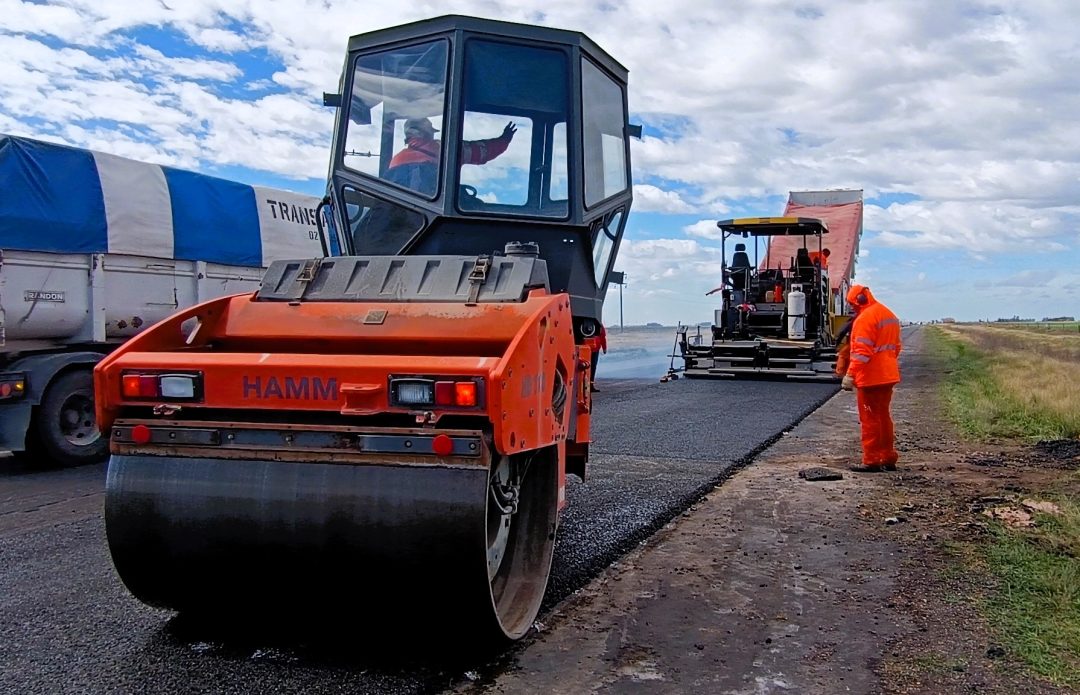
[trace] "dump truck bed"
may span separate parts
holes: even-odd
[[[818,218],[825,222],[829,231],[822,241],[823,247],[829,248],[828,270],[831,289],[836,292],[854,276],[856,259],[863,226],[863,203],[861,190],[838,190],[834,191],[790,191],[784,217],[797,217]],[[779,264],[786,269],[802,243],[802,237],[772,237],[767,254],[761,264],[761,268],[776,268]]]

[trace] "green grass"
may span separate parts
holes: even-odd
[[[1036,440],[1068,438],[1076,435],[1076,414],[1047,409],[1035,399],[1022,397],[1011,384],[1005,385],[998,375],[1012,358],[982,351],[938,329],[930,329],[927,338],[933,356],[946,368],[946,376],[941,387],[943,400],[949,417],[966,437],[981,440],[992,438],[1012,438]]]
[[[1052,529],[1054,522],[1047,520],[1039,534],[1031,535],[999,527],[995,531],[993,539],[985,549],[985,556],[990,570],[998,581],[998,590],[987,600],[986,609],[991,623],[1000,633],[1007,650],[1024,662],[1035,672],[1060,685],[1080,686],[1080,558],[1060,552],[1053,543],[1046,546],[1046,536],[1075,543],[1076,536],[1060,536],[1064,528],[1059,523],[1057,530]],[[1077,522],[1074,518],[1070,523],[1074,529]]]

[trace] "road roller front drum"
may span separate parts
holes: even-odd
[[[558,510],[558,466],[555,448],[507,456],[494,455],[489,467],[357,465],[114,454],[107,473],[106,532],[117,572],[134,595],[145,603],[203,616],[249,611],[358,616],[376,630],[380,622],[409,613],[459,634],[463,630],[496,640],[517,639],[529,630],[541,604],[550,571]]]

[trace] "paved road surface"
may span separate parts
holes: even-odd
[[[79,692],[183,693],[188,692],[404,693],[437,691],[484,663],[414,654],[394,659],[373,644],[336,640],[330,644],[258,634],[230,635],[189,628],[169,612],[143,606],[128,595],[114,573],[105,543],[101,513],[104,466],[40,472],[3,460],[0,473],[0,692],[36,693]],[[546,606],[551,607],[687,506],[732,469],[800,419],[835,391],[835,385],[757,382],[680,381],[662,385],[650,380],[601,380],[594,419],[595,441],[588,482],[571,481]]]

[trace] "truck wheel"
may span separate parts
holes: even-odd
[[[44,452],[57,463],[67,466],[99,462],[107,456],[108,442],[97,428],[94,407],[94,395],[92,373],[84,369],[61,374],[47,388],[35,418],[36,434]]]

